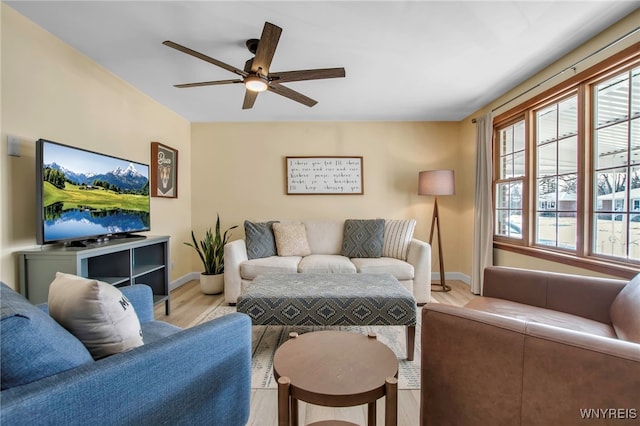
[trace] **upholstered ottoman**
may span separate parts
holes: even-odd
[[[339,326],[354,325],[358,326],[371,325],[407,326],[407,359],[412,360],[414,351],[416,316],[416,301],[413,295],[390,274],[301,274],[266,274],[258,276],[239,296],[236,310],[251,316],[254,325],[302,325]]]

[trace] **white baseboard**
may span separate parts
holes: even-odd
[[[200,273],[198,272],[191,272],[169,283],[169,290],[171,291],[176,289],[183,285],[192,280],[199,280]]]
[[[470,277],[460,272],[446,272],[446,276],[447,280],[456,280],[461,281],[470,286]],[[440,279],[440,273],[438,272],[433,272],[431,276],[432,281],[439,281]]]

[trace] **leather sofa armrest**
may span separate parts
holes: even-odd
[[[413,293],[418,304],[421,305],[430,302],[431,280],[431,246],[427,243],[417,239],[412,239],[409,245],[407,256],[407,262],[414,267]]]
[[[224,247],[224,291],[225,301],[229,304],[235,304],[241,292],[241,285],[240,264],[248,259],[245,239],[239,239],[227,243]]]
[[[607,324],[611,323],[609,312],[612,302],[627,282],[620,280],[522,269],[496,266],[491,266],[484,269],[483,296],[492,297],[573,314]]]
[[[632,361],[636,363],[640,363],[640,344],[618,339],[605,337],[547,325],[543,323],[529,322],[526,328],[527,335],[538,339],[543,339],[558,344],[570,346],[579,349],[583,349],[595,353]],[[639,370],[638,381],[640,387],[640,372]]]
[[[495,327],[509,331],[514,331],[520,333],[525,333],[527,324],[524,320],[495,314],[473,309],[468,309],[463,307],[438,303],[429,303],[424,306],[422,314],[423,321],[422,326],[425,327],[425,321],[428,321],[432,318],[427,316],[437,313],[450,316],[462,320],[472,321],[490,326]]]
[[[424,306],[422,311],[421,350],[421,398],[420,409],[421,425],[454,425],[458,426],[485,425],[521,425],[520,411],[522,388],[525,321],[448,305],[431,303]]]
[[[428,304],[422,310],[421,361],[421,425],[523,424],[524,419],[529,424],[579,424],[588,409],[623,409],[622,415],[637,416],[627,420],[631,425],[640,415],[636,396],[640,394],[640,345],[632,343],[521,320],[460,307],[438,304]]]
[[[614,417],[609,417],[609,421],[618,424],[636,424],[640,415],[638,401],[640,393],[640,344],[558,328],[538,323],[528,323],[526,331],[522,404],[522,419],[534,419],[541,424],[578,424],[586,420],[593,420],[593,410],[615,410]]]

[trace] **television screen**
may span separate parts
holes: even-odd
[[[36,174],[38,218],[37,244],[90,240],[112,235],[125,234],[150,230],[149,166],[148,165],[40,139],[36,143]]]

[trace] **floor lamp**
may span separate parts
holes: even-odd
[[[454,186],[454,170],[431,170],[429,171],[423,171],[419,172],[419,183],[418,194],[435,196],[434,206],[429,242],[432,245],[434,233],[434,228],[437,228],[440,277],[440,285],[441,289],[435,291],[442,291],[446,292],[451,290],[451,287],[446,285],[443,255],[438,207],[438,195],[452,195],[455,193]]]

